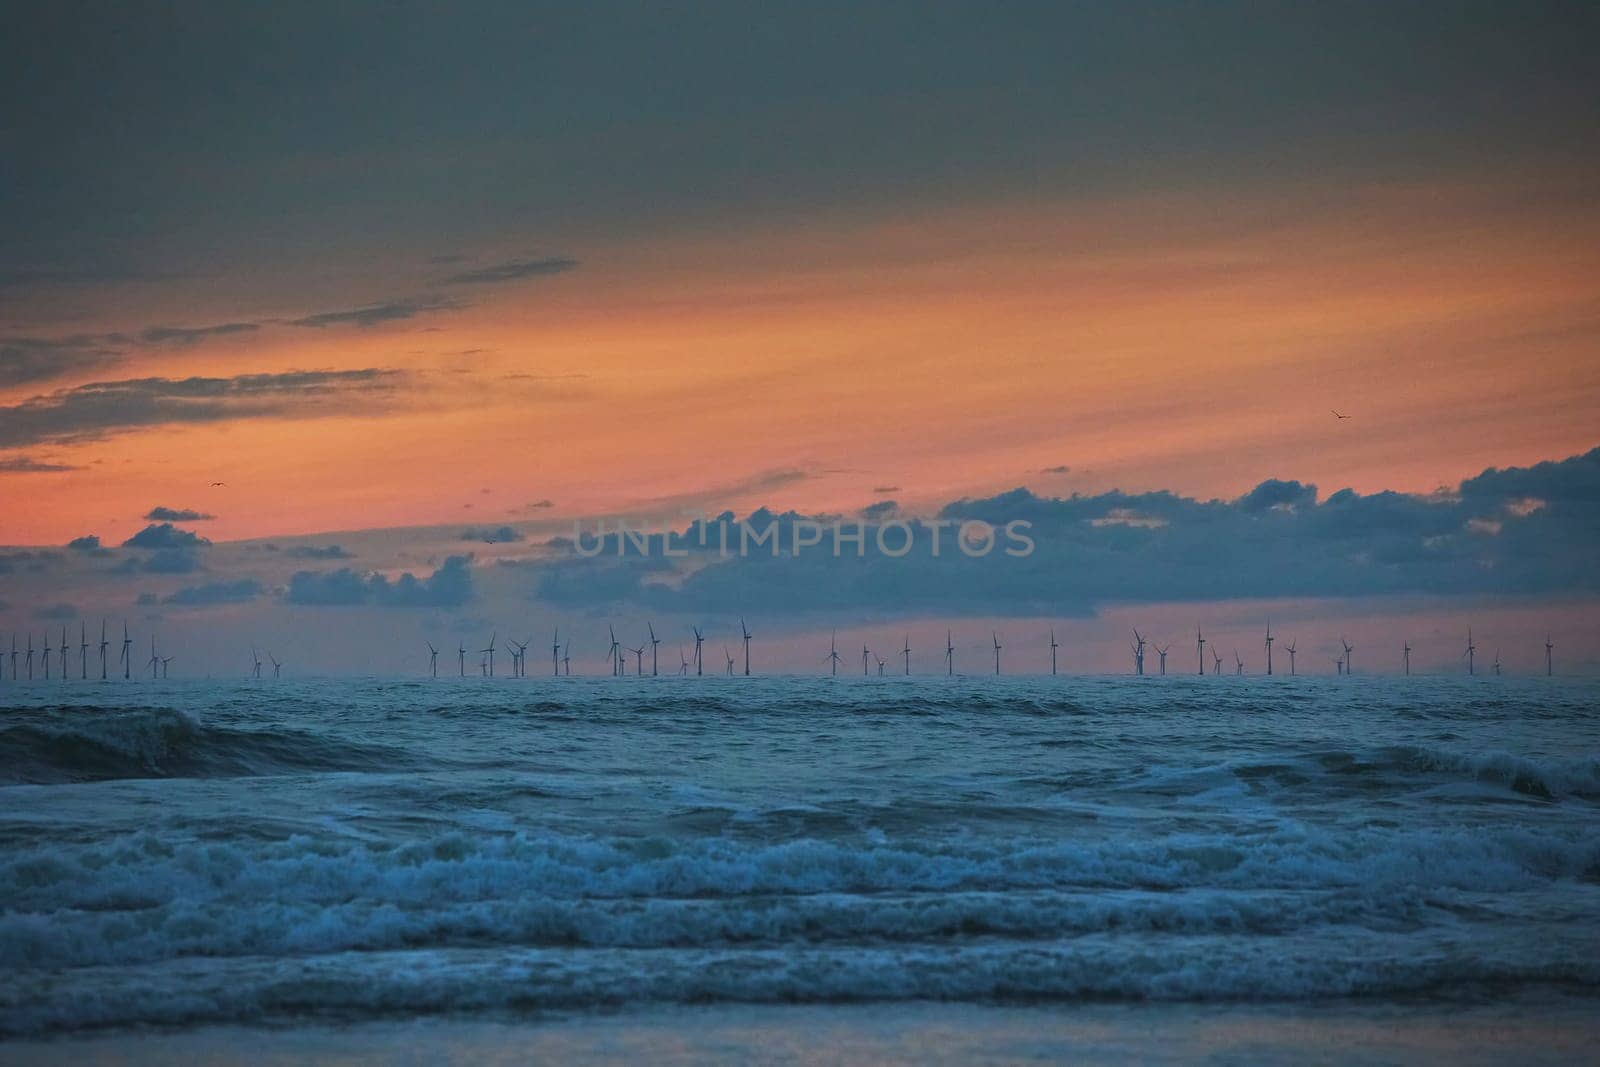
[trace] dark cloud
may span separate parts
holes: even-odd
[[[69,541],[66,546],[70,550],[92,556],[108,556],[113,554],[102,546],[99,536],[90,534],[78,537]]]
[[[155,506],[144,517],[147,521],[158,522],[187,522],[213,520],[216,516],[193,509],[176,509],[163,506]]]
[[[387,322],[405,320],[430,312],[459,310],[468,306],[465,302],[441,297],[418,297],[362,306],[357,308],[323,312],[288,321],[290,325],[299,327],[322,328],[338,326],[373,327]]]
[[[123,542],[123,547],[154,549],[175,548],[184,549],[210,545],[209,541],[192,532],[175,527],[169,521],[156,524],[151,524]]]
[[[428,577],[419,579],[408,571],[393,581],[378,573],[359,573],[349,568],[328,572],[298,572],[292,576],[285,598],[289,603],[316,606],[337,606],[370,605],[399,608],[434,607],[454,607],[467,603],[472,597],[471,556],[450,556]]]
[[[259,324],[252,322],[231,322],[200,327],[158,326],[146,328],[137,335],[142,344],[188,346],[207,339],[254,332],[260,329]]]
[[[242,603],[250,601],[262,594],[264,590],[259,582],[248,578],[232,581],[222,581],[186,587],[164,598],[163,603],[170,605],[195,606]]]
[[[479,541],[487,543],[504,543],[521,541],[524,537],[519,531],[508,525],[503,525],[496,528],[467,528],[461,535],[461,541]]]
[[[1040,473],[1049,474],[1055,474],[1060,475],[1070,473],[1072,467],[1065,465],[1057,465],[1049,467],[1042,468]]]
[[[880,486],[873,487],[872,492],[878,495],[886,495],[902,491],[900,486],[894,485]]]
[[[65,603],[60,603],[37,608],[33,613],[33,617],[44,620],[56,620],[63,621],[79,619],[80,613],[75,606]]]
[[[0,449],[24,447],[38,443],[85,440],[152,426],[223,421],[232,419],[308,417],[334,410],[346,412],[365,406],[376,406],[391,398],[405,379],[400,371],[370,368],[340,371],[293,371],[275,374],[252,374],[224,378],[194,377],[183,379],[150,378],[92,383],[55,392],[0,409]]]
[[[38,461],[26,456],[20,456],[0,460],[0,473],[29,473],[62,472],[82,469],[75,466],[57,463]]]
[[[878,520],[894,516],[899,510],[898,502],[891,500],[876,502],[861,509],[859,513],[863,519]]]
[[[758,511],[745,520],[757,532],[773,525],[782,550],[774,557],[764,543],[740,556],[740,531],[731,514],[650,541],[643,554],[629,540],[609,534],[595,559],[578,558],[571,541],[556,538],[547,544],[555,558],[523,564],[539,597],[563,603],[629,602],[668,612],[809,612],[894,609],[906,614],[1089,614],[1103,604],[1264,598],[1408,595],[1528,595],[1600,592],[1600,448],[1580,456],[1525,469],[1486,471],[1447,496],[1338,491],[1319,503],[1314,486],[1273,478],[1233,501],[1201,501],[1168,492],[1094,494],[1050,499],[1020,488],[985,499],[954,501],[936,517],[951,524],[974,520],[999,528],[1015,520],[1027,521],[1032,553],[1008,557],[1003,533],[992,552],[974,559],[959,551],[947,527],[939,557],[932,556],[930,531],[918,520],[908,519],[917,547],[902,557],[879,548],[878,533],[895,549],[903,537],[885,515],[860,521],[865,544],[859,557],[849,541],[836,559],[828,532],[822,544],[793,555],[794,534],[806,516]],[[666,558],[664,544],[689,552],[688,560]],[[727,559],[717,550],[725,536],[733,551]]]
[[[492,284],[563,273],[573,270],[579,265],[577,260],[565,257],[551,257],[547,258],[513,260],[460,272],[444,279],[442,284],[455,285]]]
[[[139,567],[143,572],[161,574],[186,574],[202,569],[198,554],[192,550],[173,548],[156,550]]]
[[[58,554],[47,551],[23,550],[9,553],[0,553],[0,575],[10,574],[19,569],[35,572],[43,571],[47,564],[59,558]]]
[[[351,558],[352,554],[339,545],[333,544],[324,546],[306,545],[298,545],[290,547],[284,554],[292,558],[315,559],[340,559]],[[267,550],[276,551],[276,546],[266,545]]]
[[[121,352],[102,335],[76,335],[57,339],[18,337],[0,339],[0,388],[8,388],[95,370],[121,359]]]

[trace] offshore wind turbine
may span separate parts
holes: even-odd
[[[642,677],[642,658],[644,651],[644,647],[640,646],[639,648],[627,650],[636,655],[636,676]]]
[[[120,661],[124,668],[126,681],[131,678],[131,649],[133,642],[129,633],[126,618],[124,624],[124,636],[122,640],[122,647]]]
[[[425,642],[429,648],[430,656],[429,671],[430,669],[430,677],[437,678],[437,667],[439,651],[429,642]]]
[[[16,681],[18,677],[17,670],[17,663],[18,651],[16,643],[16,636],[14,631],[11,636],[11,647],[10,654],[11,672],[12,680]]]
[[[740,621],[744,650],[744,674],[746,677],[750,676],[750,644],[752,635],[746,626],[744,618],[741,616]]]
[[[1057,654],[1058,644],[1052,627],[1050,631],[1051,671],[1052,676],[1057,675]]]
[[[570,639],[564,647],[562,658],[563,671],[565,676],[570,677],[570,664],[571,660],[570,651]]]
[[[695,672],[697,676],[703,675],[703,655],[702,650],[703,640],[703,635],[698,627],[692,626],[691,629],[695,637],[694,658]]]
[[[830,663],[831,667],[831,676],[837,677],[838,668],[840,660],[836,645],[836,629],[830,637],[830,649],[826,661]]]
[[[28,637],[28,643],[26,651],[26,663],[27,679],[31,682],[33,679],[33,662],[34,650],[32,644],[32,635],[30,630]]]
[[[1170,649],[1170,643],[1167,647],[1156,646],[1156,650],[1159,658],[1159,671],[1161,676],[1166,676],[1166,664],[1168,652]],[[1141,668],[1142,666],[1142,652],[1141,654]]]
[[[734,676],[735,658],[727,649],[724,645],[724,650],[727,666],[727,675],[730,677]]]
[[[49,628],[47,625],[45,629],[42,657],[44,672],[44,680],[49,680],[51,676],[50,672],[51,656],[53,648],[49,643]]]
[[[653,630],[653,624],[647,622],[647,626],[650,641],[652,658],[652,677],[658,676],[658,649],[661,642]]]
[[[1133,647],[1136,676],[1144,676],[1144,649],[1147,642],[1137,629],[1133,628],[1135,642]]]
[[[102,631],[99,646],[101,680],[106,680],[107,676],[107,655],[108,643],[106,631],[106,621],[104,617],[102,619]]]
[[[1000,676],[1000,653],[1002,646],[998,639],[997,632],[992,631],[992,635],[995,658],[995,675]]]
[[[156,639],[152,634],[151,643],[151,656],[147,665],[151,668],[153,680],[157,678],[160,662],[160,658],[157,653],[156,648]]]
[[[481,654],[486,654],[487,676],[494,677],[494,660],[495,648],[497,641],[497,631],[492,631],[491,641],[485,649],[479,650]]]
[[[1291,670],[1291,676],[1296,675],[1295,660],[1297,649],[1295,646],[1295,642],[1291,642],[1285,646],[1285,650],[1288,654],[1290,658]]]
[[[1344,661],[1342,657],[1336,657],[1335,661],[1336,667],[1336,673],[1341,676],[1344,674]]]
[[[874,658],[876,662],[878,670],[878,674],[881,678],[884,674],[884,670],[886,661],[874,653]]]
[[[1544,646],[1546,654],[1546,671],[1547,677],[1552,676],[1553,671],[1552,660],[1552,654],[1554,646],[1551,641],[1549,633],[1547,636]],[[15,672],[13,661],[13,676]]]
[[[905,643],[901,654],[904,658],[905,668],[904,672],[907,677],[910,673],[910,662],[911,650],[909,642],[909,634],[907,633],[905,637]]]
[[[1198,672],[1199,676],[1204,676],[1204,646],[1206,642],[1202,635],[1200,628],[1197,623],[1197,650]]]
[[[1410,655],[1412,648],[1409,643],[1409,639],[1403,642],[1403,667],[1405,676],[1409,676],[1411,672],[1410,665]]]
[[[1493,671],[1496,676],[1500,676],[1502,672],[1500,658],[1499,650],[1496,648],[1495,657],[1493,663]]]
[[[1239,655],[1237,649],[1234,650],[1236,661],[1236,675],[1242,675],[1244,672],[1244,667],[1242,659]]]
[[[947,665],[947,676],[953,675],[953,640],[951,631],[947,629],[946,663]]]
[[[161,676],[164,681],[169,677],[169,667],[170,663],[176,656],[169,656],[167,657],[162,657],[160,661],[161,667]]]
[[[552,677],[560,675],[560,658],[561,646],[559,640],[559,628],[556,628],[553,633],[553,642],[551,647],[552,655]]]
[[[1473,642],[1472,630],[1469,626],[1468,641],[1467,646],[1463,656],[1468,659],[1469,669],[1469,676],[1475,674],[1475,654],[1476,648]]]
[[[67,630],[63,624],[59,652],[61,663],[61,679],[65,682],[68,678],[68,658],[70,646],[68,645]]]
[[[80,680],[87,680],[87,657],[90,646],[87,641],[86,622],[80,618]]]
[[[869,672],[868,668],[870,651],[867,645],[863,644],[862,652],[863,662],[863,675],[868,676]]]
[[[608,623],[608,630],[610,634],[610,647],[608,651],[608,657],[611,662],[613,676],[617,676],[621,673],[622,663],[619,643],[614,632],[614,628]]]
[[[465,669],[464,669],[466,650],[464,644],[464,640],[458,640],[458,665],[460,677],[465,678]]]
[[[1345,674],[1353,674],[1353,660],[1352,656],[1353,648],[1342,635],[1340,641],[1344,651]]]
[[[680,643],[680,667],[679,676],[686,676],[688,671],[689,664],[689,660],[684,654],[682,645]]]
[[[272,663],[274,670],[273,676],[275,680],[281,678],[281,671],[282,663],[276,660],[275,656],[269,650],[268,658]]]
[[[1214,663],[1213,676],[1220,675],[1220,670],[1223,660],[1219,653],[1216,652],[1214,642],[1212,652]]]
[[[252,654],[253,664],[252,677],[258,680],[261,676],[262,662],[256,649],[252,646]]]
[[[1269,619],[1266,627],[1265,644],[1267,668],[1266,672],[1269,677],[1273,674],[1273,669],[1272,650],[1274,638],[1271,632]]]
[[[527,674],[527,652],[533,640],[533,636],[531,634],[529,639],[523,642],[518,643],[518,675],[525,678]]]

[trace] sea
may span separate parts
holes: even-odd
[[[884,1062],[1293,1058],[1409,1062],[1593,1062],[1600,1044],[1600,680],[1555,678],[1180,677],[522,678],[0,683],[0,1061],[341,1060],[375,1049],[380,1060],[577,1060]]]

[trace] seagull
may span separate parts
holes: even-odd
[[[1340,420],[1349,419],[1351,416],[1339,413],[1335,410],[1330,409],[1335,418]]]
[[[227,484],[223,481],[214,481],[210,483],[211,487],[221,487]]]

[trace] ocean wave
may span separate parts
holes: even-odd
[[[1501,785],[1523,794],[1548,799],[1571,797],[1600,800],[1600,756],[1535,759],[1502,751],[1464,752],[1416,746],[1402,746],[1387,751],[1397,763],[1411,770],[1468,776],[1480,781]]]
[[[375,769],[406,764],[405,755],[385,746],[352,744],[285,727],[269,731],[243,730],[207,724],[180,710],[156,709],[57,710],[26,713],[27,717],[0,727],[0,784],[47,784],[129,778],[232,777],[322,771]]]
[[[612,947],[697,946],[755,941],[954,939],[983,936],[1039,939],[1101,930],[1282,931],[1317,924],[1358,922],[1368,927],[1408,928],[1442,916],[1462,901],[1514,910],[1517,893],[1574,894],[1589,908],[1600,898],[1600,839],[1573,833],[1363,830],[1339,835],[1292,826],[1265,836],[1175,835],[1145,840],[888,842],[801,840],[764,844],[725,838],[608,840],[550,835],[469,836],[458,832],[395,847],[301,838],[272,842],[166,842],[148,833],[96,846],[41,846],[13,851],[0,865],[0,963],[13,970],[137,963],[195,955],[298,954],[435,945],[496,943]]]

